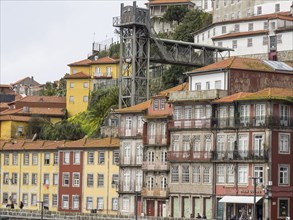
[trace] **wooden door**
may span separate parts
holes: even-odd
[[[154,208],[154,200],[147,200],[147,216],[154,216],[155,211]]]

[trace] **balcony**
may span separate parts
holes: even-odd
[[[218,99],[224,97],[228,95],[228,92],[225,90],[214,89],[212,90],[192,91],[182,91],[174,92],[170,93],[169,100],[169,101],[173,102],[180,101],[190,101],[211,100]]]
[[[211,126],[211,120],[210,118],[208,119],[190,119],[174,120],[169,123],[169,128],[172,129],[191,129],[198,128],[196,129],[206,128],[210,128]]]
[[[232,151],[214,151],[213,154],[213,160],[218,160],[222,162],[225,161],[232,161],[230,160],[237,161],[267,161],[268,159],[268,152],[265,150],[236,150]]]
[[[168,171],[170,168],[170,163],[168,162],[160,162],[162,161],[157,162],[143,161],[142,166],[142,170],[153,171]]]
[[[165,198],[169,196],[169,189],[165,188],[167,189],[160,188],[158,187],[150,189],[146,187],[144,187],[141,193],[142,196],[145,197],[154,197],[159,198],[157,197],[164,198]]]
[[[208,161],[207,162],[211,160],[213,155],[212,156],[212,152],[208,151],[170,151],[172,152],[168,152],[168,156],[167,157],[169,161],[178,162],[204,161]]]
[[[145,135],[143,138],[143,144],[146,145],[165,145],[169,144],[169,141],[167,135]]]

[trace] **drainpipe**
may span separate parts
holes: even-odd
[[[39,164],[40,168],[40,172],[39,183],[39,201],[42,201],[41,197],[42,187],[42,162],[43,162],[42,158],[42,154],[44,154],[43,150],[40,154],[40,162],[39,160],[40,166]],[[59,201],[59,198],[58,199]]]
[[[20,155],[20,159],[19,172],[19,178],[18,185],[19,183],[18,188],[18,195],[19,193],[18,197],[19,203],[21,200],[21,195],[20,197],[21,187],[21,182],[22,178],[21,177],[22,163],[22,158]],[[24,157],[24,152],[25,152],[23,149],[23,155]]]
[[[110,170],[109,172],[110,167],[109,166],[110,156],[110,152],[108,149],[108,154],[107,169],[107,216],[109,211],[108,205],[109,207],[109,183],[110,185],[109,178],[109,174]]]

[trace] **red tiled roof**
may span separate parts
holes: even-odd
[[[195,4],[189,0],[150,0],[150,1],[145,4],[147,5],[148,3],[148,5],[163,4],[175,4],[182,3],[180,4],[184,3]]]
[[[62,103],[66,104],[66,97],[52,96],[25,96],[27,97],[23,97],[23,98],[17,101],[22,102],[36,102],[40,103],[38,102],[49,103]]]
[[[67,65],[70,66],[87,66],[93,61],[89,59],[85,59],[80,61],[78,61]]]
[[[266,89],[256,92],[240,98],[237,100],[258,100],[262,99],[269,100],[273,99],[278,100],[284,100],[288,101],[293,102],[293,89],[279,88],[266,88]]]
[[[240,37],[251,35],[255,35],[266,34],[269,32],[266,30],[258,30],[256,31],[249,31],[243,32],[231,33],[223,35],[218,36],[211,38],[214,40],[229,38]]]
[[[103,57],[101,58],[100,58],[91,62],[91,64],[112,64],[119,63],[119,60],[114,59],[109,57]]]
[[[189,85],[188,82],[186,82],[184,83],[171,88],[164,90],[160,92],[159,91],[159,96],[167,96],[171,93],[169,92],[180,91],[184,91],[189,89]]]
[[[63,78],[68,79],[89,79],[90,77],[91,76],[82,72],[79,72],[74,74],[68,75],[67,75]]]
[[[231,58],[214,63],[201,68],[195,69],[188,73],[194,73],[208,71],[223,69],[240,69],[247,70],[262,71],[266,71],[270,72],[275,71],[275,70],[269,67],[269,66],[262,62],[262,60],[251,58],[237,57],[233,57]]]
[[[251,94],[253,93],[245,92],[238,92],[240,93],[236,93],[229,96],[224,97],[220,99],[213,101],[213,103],[229,103],[239,99],[239,98],[244,97],[250,94]]]
[[[149,99],[148,101],[146,101],[142,103],[132,106],[120,109],[115,110],[114,112],[119,113],[132,113],[141,112],[145,110],[150,106],[151,102]]]
[[[1,116],[0,117],[0,121],[16,121],[23,122],[27,122],[29,121],[31,117],[29,116],[25,116],[9,115],[3,115]]]
[[[0,84],[0,88],[11,88],[12,90],[12,86],[7,84]]]

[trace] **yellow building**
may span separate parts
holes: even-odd
[[[70,75],[64,76],[67,81],[66,86],[66,104],[69,116],[69,117],[74,115],[87,109],[90,93],[95,89],[117,85],[117,80],[119,76],[119,60],[116,60],[109,57],[102,57],[104,58],[94,59],[95,60],[87,59],[83,60],[69,64],[70,70]]]
[[[39,201],[43,201],[45,206],[46,206],[52,211],[57,211],[58,191],[58,170],[59,172],[57,146],[63,144],[59,142],[49,141],[33,141],[15,140],[13,141],[4,143],[2,147],[0,158],[1,164],[1,175],[2,179],[0,183],[1,192],[0,197],[0,207],[4,208],[10,205],[13,201],[15,209],[19,209],[20,202],[22,201],[26,210],[39,210],[40,206]]]

